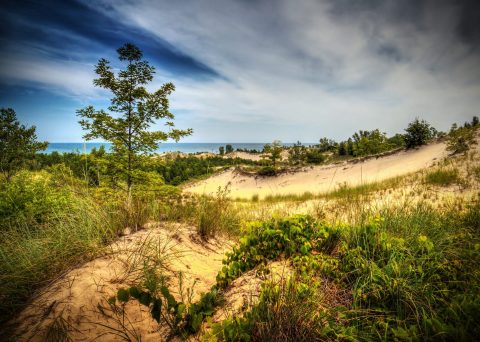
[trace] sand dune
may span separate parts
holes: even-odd
[[[184,191],[200,194],[214,194],[218,188],[230,184],[230,197],[235,198],[250,198],[256,194],[261,198],[269,195],[290,194],[302,194],[306,192],[321,193],[333,190],[340,184],[346,183],[351,186],[383,180],[417,171],[430,166],[435,162],[445,158],[448,154],[444,143],[434,143],[415,150],[403,151],[387,156],[367,160],[355,163],[351,162],[333,165],[307,167],[298,172],[279,175],[275,177],[264,177],[243,175],[232,169],[186,187]]]
[[[121,238],[107,248],[105,255],[72,270],[44,289],[12,323],[17,328],[12,339],[16,341],[45,341],[56,319],[62,318],[72,340],[77,341],[113,341],[138,340],[140,336],[142,341],[161,341],[166,334],[166,326],[157,324],[152,318],[148,308],[133,300],[122,307],[127,318],[112,311],[106,299],[115,294],[118,288],[124,288],[137,283],[143,268],[143,262],[162,251],[165,264],[164,274],[170,277],[169,286],[172,293],[179,301],[178,284],[178,274],[182,271],[185,287],[193,287],[193,301],[199,300],[200,294],[209,291],[210,287],[215,284],[215,278],[222,265],[223,254],[231,248],[232,243],[225,239],[212,239],[208,242],[200,241],[195,232],[194,228],[177,224],[167,226],[163,224],[151,224],[149,228]],[[120,331],[124,336],[118,336]]]

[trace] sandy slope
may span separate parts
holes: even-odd
[[[317,193],[326,192],[334,189],[340,184],[355,185],[377,181],[414,172],[431,165],[436,161],[445,158],[448,154],[444,143],[434,143],[415,150],[402,151],[395,154],[375,159],[369,159],[365,161],[356,163],[346,163],[335,165],[309,167],[299,172],[288,174],[283,174],[276,177],[256,177],[239,174],[232,169],[189,186],[184,191],[200,194],[214,194],[219,186],[223,187],[230,183],[230,197],[235,198],[250,198],[255,194],[264,197],[268,195],[285,194],[301,194],[306,192]]]
[[[137,283],[145,259],[159,254],[164,256],[165,275],[170,276],[169,287],[178,300],[178,272],[184,273],[184,288],[191,287],[195,281],[193,301],[198,300],[201,293],[206,292],[215,284],[215,278],[222,265],[221,261],[226,251],[230,249],[231,243],[226,240],[212,240],[208,243],[200,242],[192,228],[179,225],[167,226],[155,226],[121,238],[107,249],[108,253],[68,273],[45,290],[16,318],[15,325],[19,325],[12,340],[17,341],[46,341],[47,330],[52,326],[55,318],[62,317],[73,341],[121,341],[125,339],[118,335],[119,330],[132,340],[153,341],[161,341],[166,332],[154,321],[146,308],[133,299],[125,305],[125,317],[112,311],[106,300],[116,292],[118,288],[125,287]]]

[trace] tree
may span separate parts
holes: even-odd
[[[115,116],[102,110],[97,110],[91,106],[78,110],[77,115],[82,118],[79,122],[83,129],[89,132],[84,135],[85,140],[100,138],[112,143],[112,152],[115,158],[110,158],[110,169],[125,181],[129,199],[133,184],[141,178],[140,168],[146,157],[154,152],[158,147],[159,142],[168,140],[170,138],[176,141],[192,133],[192,129],[180,130],[174,128],[174,116],[169,110],[169,102],[168,97],[174,89],[174,85],[170,83],[163,84],[159,89],[153,92],[148,92],[144,86],[153,80],[155,68],[142,58],[142,51],[132,44],[128,43],[117,49],[119,60],[127,63],[126,69],[121,70],[115,75],[109,62],[105,59],[100,59],[94,70],[98,76],[93,85],[109,90],[113,93],[111,104],[108,108]],[[167,131],[149,131],[150,126],[160,119],[166,119]]]
[[[393,136],[387,139],[388,143],[394,148],[397,147],[401,147],[405,146],[405,142],[404,135],[402,134],[398,134],[398,133]]]
[[[407,132],[404,136],[405,144],[407,149],[413,148],[419,146],[424,145],[430,140],[435,137],[437,132],[435,128],[434,128],[428,123],[424,120],[420,120],[416,117],[415,120],[411,122],[405,130]]]
[[[288,156],[289,162],[293,165],[297,165],[302,164],[305,162],[306,156],[306,147],[302,145],[303,144],[299,141],[296,143],[290,148],[289,153],[289,158]]]
[[[473,116],[471,124],[474,128],[475,127],[478,125],[479,125],[479,120],[478,116]]]
[[[23,166],[27,160],[34,157],[36,152],[44,150],[48,147],[48,142],[37,142],[36,127],[32,126],[28,128],[23,125],[17,120],[15,111],[10,108],[0,108],[0,171],[6,176],[6,180],[9,181],[15,172],[17,170]]]
[[[353,137],[352,150],[352,155],[357,156],[363,156],[377,154],[388,150],[390,146],[387,142],[387,138],[385,133],[381,132],[377,129],[370,131],[359,130],[361,131],[354,133]]]
[[[223,156],[225,153],[225,148],[222,146],[220,146],[219,149],[219,154]]]
[[[277,140],[276,140],[271,144],[266,144],[264,147],[263,154],[264,152],[264,157],[267,158],[272,162],[272,166],[275,168],[276,167],[276,163],[281,157],[281,152],[283,151],[283,147],[281,141]]]
[[[344,156],[347,155],[347,147],[346,143],[342,141],[342,142],[339,143],[338,151],[338,155],[340,156]]]
[[[228,154],[233,152],[233,148],[231,144],[227,144],[225,147],[225,153]]]
[[[335,151],[336,149],[338,144],[334,140],[324,137],[319,140],[319,145],[318,147],[320,152],[324,152]]]

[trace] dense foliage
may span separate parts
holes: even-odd
[[[204,158],[200,158],[193,156],[177,156],[179,157],[167,158],[163,163],[159,163],[156,167],[156,170],[163,178],[166,184],[177,185],[190,179],[205,175],[213,174],[218,168],[227,167],[238,165],[255,165],[259,163],[253,161],[239,158],[224,158],[217,156],[213,156]]]
[[[36,129],[34,126],[28,128],[23,125],[17,120],[15,111],[10,108],[0,108],[0,172],[5,175],[6,179],[9,180],[17,170],[24,166],[27,161],[34,156],[36,152],[46,149],[48,144],[45,142],[37,142]]]
[[[317,223],[307,217],[299,216],[283,220],[276,220],[252,225],[248,234],[227,258],[224,267],[216,278],[220,286],[226,286],[243,272],[281,257],[291,257],[297,276],[281,283],[265,284],[258,303],[242,317],[236,317],[214,326],[213,335],[216,339],[230,341],[270,340],[274,341],[291,340],[414,340],[473,340],[480,332],[476,323],[479,318],[480,308],[479,273],[475,265],[480,261],[478,251],[479,246],[478,223],[473,223],[471,217],[478,217],[480,206],[476,203],[465,214],[449,213],[440,216],[421,206],[409,213],[387,212],[362,226],[334,228]],[[341,305],[332,306],[322,300],[320,289],[325,285],[338,287],[353,295]]]
[[[414,148],[425,144],[432,139],[437,135],[436,129],[432,127],[429,123],[424,120],[420,120],[417,118],[411,122],[405,130],[406,134],[404,135],[405,145],[408,148]]]

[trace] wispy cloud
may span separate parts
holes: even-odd
[[[337,138],[346,137],[357,129],[381,128],[391,133],[401,131],[414,116],[422,116],[441,129],[446,129],[454,121],[461,121],[476,115],[480,102],[480,56],[478,23],[478,7],[473,1],[312,1],[199,1],[103,0],[93,4],[86,1],[76,5],[80,10],[78,22],[91,16],[93,29],[79,22],[72,25],[68,41],[80,41],[80,48],[71,48],[71,60],[61,55],[57,44],[49,44],[48,53],[60,55],[52,59],[43,57],[17,61],[8,57],[13,65],[8,69],[16,71],[15,64],[29,71],[5,73],[10,80],[33,81],[93,96],[91,85],[93,65],[98,57],[111,57],[118,41],[131,40],[144,49],[147,55],[158,67],[157,83],[173,81],[178,88],[172,98],[172,111],[179,113],[181,123],[197,129],[191,140],[226,141],[240,140],[263,141],[275,139],[313,141],[324,135]],[[49,28],[55,18],[37,24]],[[89,55],[92,51],[99,56],[94,58]],[[64,77],[72,70],[71,78]]]

